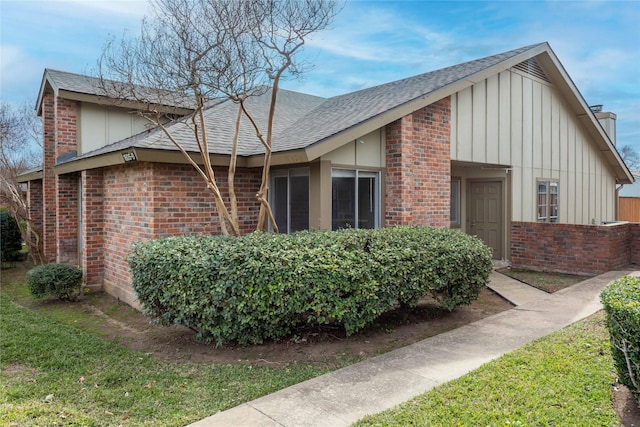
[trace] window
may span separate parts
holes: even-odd
[[[378,227],[379,202],[378,173],[365,171],[334,169],[332,173],[332,230],[344,228],[374,228]]]
[[[558,183],[554,181],[542,181],[538,180],[537,205],[537,218],[539,222],[558,222]]]
[[[459,178],[455,178],[451,180],[450,205],[450,224],[453,226],[460,226],[460,185],[461,183]]]
[[[273,210],[275,220],[280,232],[287,233],[309,229],[309,172],[307,168],[299,169],[273,171],[271,179],[271,206]]]

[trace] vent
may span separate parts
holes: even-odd
[[[551,83],[550,79],[546,75],[535,59],[534,57],[520,63],[513,67],[514,69],[536,78],[544,81],[548,83]]]

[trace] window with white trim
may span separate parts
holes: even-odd
[[[270,202],[278,228],[281,233],[291,233],[297,231],[309,229],[309,168],[298,168],[300,169],[281,170],[271,171],[271,181]]]
[[[537,185],[538,189],[537,194],[537,218],[538,222],[558,222],[558,182],[549,180],[538,180]]]
[[[377,228],[379,224],[379,172],[338,169],[332,169],[332,230],[347,228]]]

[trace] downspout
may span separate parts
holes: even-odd
[[[614,211],[615,216],[615,220],[617,221],[621,220],[619,218],[619,192],[624,186],[624,184],[619,184],[616,189],[615,192],[615,213]]]

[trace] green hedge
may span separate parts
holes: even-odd
[[[6,211],[2,210],[0,213],[0,258],[2,262],[11,261],[15,261],[19,258],[18,254],[22,247],[22,238],[18,224],[15,218]]]
[[[640,404],[640,277],[626,276],[610,284],[601,292],[601,299],[607,314],[607,326],[609,330],[611,339],[613,356],[620,382],[628,387]]]
[[[333,324],[341,325],[349,335],[373,323],[376,318],[400,304],[414,306],[421,297],[431,294],[445,307],[451,310],[460,305],[473,302],[485,286],[492,266],[490,250],[476,238],[454,230],[419,227],[404,227],[373,230],[345,230],[333,232],[299,232],[291,235],[256,233],[241,237],[207,236],[171,237],[136,245],[128,260],[133,277],[132,284],[146,314],[158,319],[160,323],[188,326],[199,331],[199,339],[220,344],[234,341],[244,345],[283,337],[302,324],[318,325]]]
[[[54,296],[62,300],[72,301],[77,299],[81,291],[83,272],[76,266],[64,264],[47,264],[35,267],[27,272],[26,279],[29,290],[34,297],[40,298],[48,296]]]

